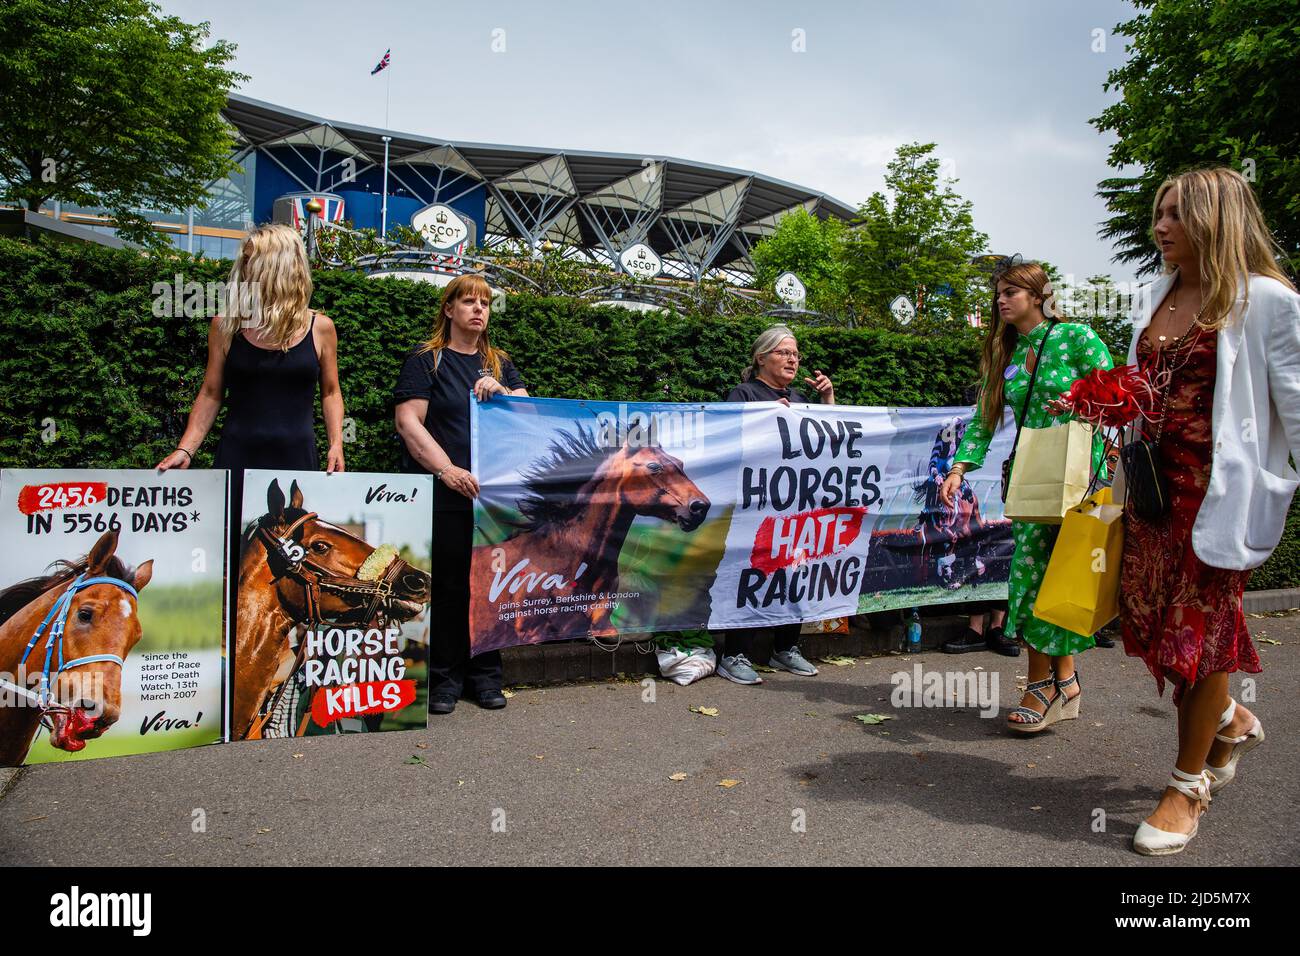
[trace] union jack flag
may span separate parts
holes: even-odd
[[[387,50],[377,65],[371,70],[371,75],[375,75],[390,65],[390,59],[391,49]]]

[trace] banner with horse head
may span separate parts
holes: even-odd
[[[224,618],[227,533],[227,472],[192,470],[6,470],[0,471],[0,560],[0,766],[174,750],[222,740]]]
[[[628,633],[768,626],[904,607],[962,601],[1005,600],[1012,541],[999,496],[999,465],[1010,449],[1009,429],[999,429],[983,469],[969,476],[951,509],[937,495],[969,419],[970,409],[877,408],[766,403],[611,403],[496,396],[487,403],[472,402],[472,461],[480,486],[471,577],[471,641],[474,654],[507,646],[583,637],[609,638]]]
[[[233,740],[424,728],[427,721],[427,659],[432,546],[432,476],[249,470],[244,472],[244,497],[234,632],[230,728]]]

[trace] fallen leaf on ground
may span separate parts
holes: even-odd
[[[295,759],[300,759],[304,757],[304,753],[296,753],[292,755],[294,760]]]
[[[1281,645],[1282,642],[1274,639],[1263,637],[1257,639],[1258,643],[1273,645]]]
[[[680,781],[684,780],[688,778],[687,774],[683,772],[680,772],[669,775],[669,779],[675,781]]]
[[[534,759],[540,760],[544,760],[546,755],[540,754],[536,755],[534,755]]]
[[[1042,807],[1040,806],[1031,806],[1029,809],[1032,811],[1038,811],[1042,809]]]
[[[819,716],[814,712],[805,712],[804,716],[813,717]]]
[[[837,666],[852,666],[855,662],[854,658],[843,656],[836,656],[834,657],[825,657],[820,659],[821,663]]]
[[[427,749],[430,745],[427,743],[417,743],[416,746],[419,749]]]
[[[505,698],[510,699],[515,696],[515,692],[510,690],[503,689],[502,693]]]
[[[1030,762],[1026,764],[1027,769],[1028,768],[1035,768],[1036,764],[1032,762]]]
[[[754,665],[753,669],[759,672],[766,673],[777,673],[776,669],[769,666],[763,665]]]
[[[709,717],[717,717],[719,713],[719,708],[694,706],[690,708],[691,712],[700,714]]]
[[[741,781],[733,779],[725,779],[719,782],[718,786],[729,789],[739,784]]]
[[[417,755],[412,755],[403,761],[405,764],[422,766],[432,770],[433,768],[428,764],[423,755]]]
[[[854,715],[856,719],[868,725],[875,725],[887,720],[894,719],[893,715],[873,714]]]
[[[267,827],[257,828],[256,832],[259,834],[263,834],[271,832],[271,828]]]

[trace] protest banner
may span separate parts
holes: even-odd
[[[999,431],[982,474],[969,477],[951,510],[937,495],[971,410],[880,408],[759,403],[682,404],[585,402],[496,396],[473,410],[473,460],[480,485],[471,582],[471,637],[473,652],[567,638],[700,628],[724,629],[821,620],[877,610],[958,601],[1004,599],[1012,541],[997,492],[1000,463],[1009,450],[1009,430]]]
[[[4,470],[0,479],[0,615],[0,766],[174,750],[222,740],[224,620],[227,526],[227,474],[223,471],[177,470]]]
[[[427,722],[427,635],[433,526],[431,476],[265,470],[244,471],[244,496],[231,687],[231,739],[252,739],[424,728]]]

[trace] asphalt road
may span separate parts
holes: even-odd
[[[1175,713],[1138,660],[1101,648],[1082,657],[1083,716],[1030,739],[1010,737],[999,719],[983,719],[971,707],[893,707],[891,673],[954,669],[998,677],[1001,706],[1015,706],[1025,661],[987,654],[862,658],[847,666],[823,665],[816,679],[769,673],[762,687],[741,687],[714,677],[684,688],[659,680],[651,685],[615,682],[518,690],[505,711],[488,713],[465,701],[452,716],[431,718],[428,731],[230,744],[174,753],[0,771],[0,859],[9,864],[113,865],[132,864],[942,864],[1143,866],[1293,864],[1300,861],[1297,737],[1300,726],[1293,690],[1300,681],[1300,616],[1251,619],[1266,672],[1256,679],[1256,710],[1268,732],[1266,743],[1243,759],[1238,780],[1216,798],[1189,850],[1180,856],[1148,861],[1128,849],[1135,827],[1152,807],[1173,764]],[[854,718],[866,713],[894,718],[872,726]],[[693,713],[691,707],[717,708],[717,717]]]

